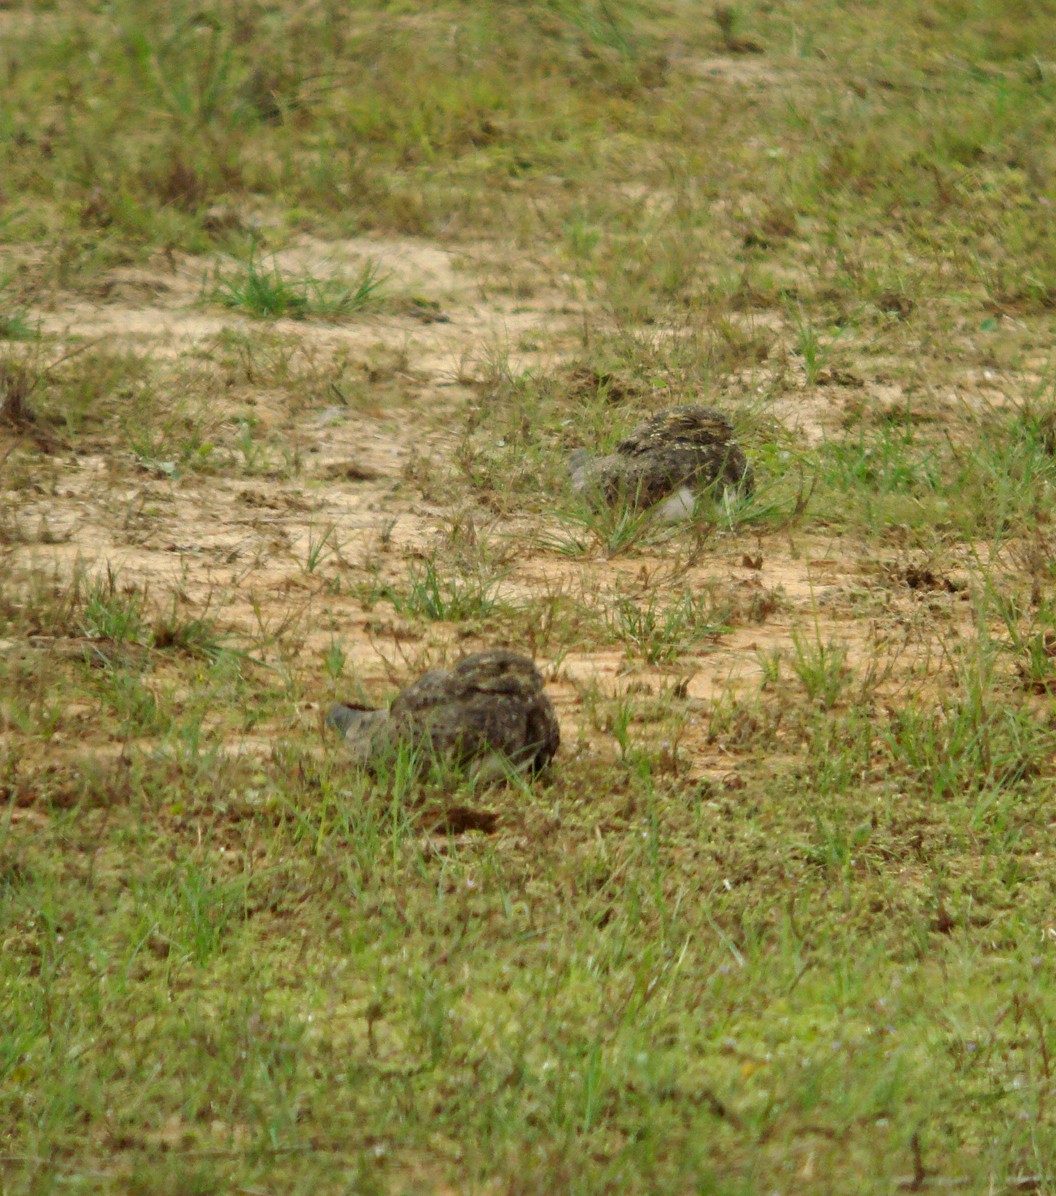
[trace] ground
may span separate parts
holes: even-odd
[[[0,980],[0,1160],[4,1191],[218,1192],[1056,1192],[1054,1163],[1056,650],[1056,418],[1052,342],[1056,287],[1056,13],[1049,4],[675,3],[544,2],[80,4],[0,5],[0,532]],[[562,724],[561,753],[540,777],[480,789],[450,771],[357,774],[322,722],[335,698],[381,704],[421,671],[493,643],[534,657]],[[685,401],[714,405],[731,418],[757,479],[750,497],[704,495],[686,524],[586,508],[569,490],[566,459],[579,446],[606,452],[644,416]]]

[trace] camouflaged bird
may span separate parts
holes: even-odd
[[[556,754],[561,735],[551,703],[543,691],[543,679],[530,659],[504,648],[495,648],[465,656],[451,668],[430,670],[399,693],[388,709],[367,709],[344,704],[334,705],[325,721],[343,735],[356,763],[369,770],[394,759],[402,744],[417,753],[424,768],[432,757],[443,757],[460,766],[481,765],[489,777],[503,775],[507,761],[519,770],[535,772]]]
[[[716,410],[694,405],[665,410],[638,425],[610,454],[595,458],[580,449],[569,459],[572,488],[590,501],[608,503],[626,502],[641,510],[666,500],[659,513],[672,521],[692,514],[696,492],[716,485],[750,494],[754,482],[744,452],[733,438],[733,428],[724,415]]]

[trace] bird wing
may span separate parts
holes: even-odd
[[[463,761],[490,750],[500,752],[516,762],[535,759],[543,751],[542,763],[555,753],[559,734],[548,699],[542,694],[543,678],[528,659],[504,649],[495,649],[466,657],[450,670],[432,670],[399,694],[390,709],[394,727],[416,743],[428,742],[437,754],[452,754]]]
[[[698,406],[686,406],[659,413],[640,424],[617,446],[617,452],[633,456],[680,444],[705,446],[724,443],[732,436],[732,426],[721,412]]]

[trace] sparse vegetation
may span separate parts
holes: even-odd
[[[321,3],[0,4],[0,518],[0,1163],[4,1192],[862,1192],[1056,1193],[1052,1120],[1056,971],[1052,868],[1056,779],[1056,375],[1052,350],[1056,21],[1050,4],[732,3],[706,11],[659,1]],[[534,654],[561,719],[563,747],[550,770],[482,791],[452,768],[421,775],[403,754],[379,777],[354,772],[321,723],[332,700],[377,704],[424,669],[495,642]],[[569,452],[606,451],[647,415],[689,401],[723,409],[752,462],[756,490],[739,501],[704,497],[682,525],[618,507],[587,511],[568,491]]]

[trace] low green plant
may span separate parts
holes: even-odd
[[[498,605],[496,591],[502,577],[490,576],[461,576],[438,567],[435,560],[428,560],[423,563],[411,565],[404,586],[377,582],[371,587],[370,601],[381,599],[390,602],[398,614],[423,617],[432,620],[454,621],[486,617],[494,612]]]
[[[626,502],[611,506],[592,507],[580,504],[559,515],[560,532],[549,534],[542,539],[541,544],[565,555],[582,556],[600,548],[607,556],[615,556],[629,551],[641,544],[659,528],[653,510],[638,510]]]
[[[0,340],[31,340],[39,337],[39,329],[31,324],[25,312],[14,310],[16,311],[0,312]]]
[[[150,640],[153,647],[162,650],[168,649],[215,663],[227,655],[237,660],[243,655],[239,649],[230,643],[230,638],[219,629],[207,610],[198,615],[189,615],[182,612],[178,599],[174,596],[169,606],[163,609],[153,620],[150,632]]]
[[[339,318],[378,307],[385,282],[376,261],[366,261],[357,276],[349,282],[335,278],[321,279],[308,274],[287,274],[274,258],[266,259],[255,253],[246,261],[226,268],[218,266],[203,288],[203,297],[209,301],[261,318]]]
[[[849,677],[846,646],[830,640],[823,642],[817,632],[811,638],[793,630],[791,639],[793,651],[791,666],[811,701],[826,709],[836,703],[846,687]]]
[[[639,599],[624,595],[617,597],[609,612],[607,621],[610,633],[625,644],[629,655],[638,655],[650,664],[666,665],[677,661],[704,641],[715,637],[728,630],[727,614],[708,592],[696,594],[687,591],[676,599],[662,602],[655,598]]]
[[[142,591],[135,587],[124,588],[120,583],[117,574],[108,568],[104,574],[85,580],[83,592],[78,596],[82,605],[80,622],[83,633],[89,636],[106,638],[121,642],[139,642],[145,636],[145,623]]]
[[[344,673],[347,662],[347,654],[340,640],[332,637],[323,655],[323,662],[325,671],[328,676],[336,681]]]
[[[310,528],[309,535],[308,552],[306,562],[306,571],[313,575],[329,556],[340,558],[341,550],[341,544],[337,536],[337,526],[331,522],[319,533]]]

